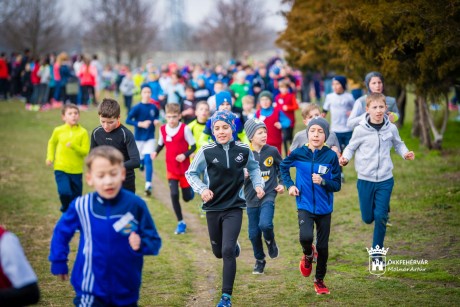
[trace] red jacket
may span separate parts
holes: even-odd
[[[86,64],[82,64],[78,73],[78,76],[80,80],[80,85],[85,86],[91,86],[95,87],[96,85],[97,73],[97,69],[92,65],[90,65],[88,69]]]
[[[290,127],[294,127],[295,125],[295,112],[299,107],[296,98],[295,94],[291,93],[284,93],[286,94],[279,93],[275,98],[275,109],[283,111],[283,113],[287,115],[291,121],[291,123]]]
[[[8,66],[6,60],[2,58],[0,58],[0,79],[7,79],[9,76]]]
[[[41,79],[38,73],[40,67],[39,63],[35,63],[34,66],[34,67],[31,73],[31,81],[33,85],[37,85],[40,84],[40,79]]]
[[[12,285],[10,281],[6,275],[4,274],[2,266],[0,264],[0,289],[7,289],[12,287]],[[3,235],[3,234],[7,232],[4,228],[0,226],[0,240]]]

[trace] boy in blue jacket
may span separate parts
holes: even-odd
[[[326,294],[330,293],[323,280],[326,274],[328,255],[328,243],[330,231],[331,215],[333,208],[333,193],[341,190],[341,173],[338,158],[335,152],[325,145],[325,141],[329,136],[329,125],[325,119],[318,117],[311,120],[307,127],[309,143],[295,150],[280,163],[280,170],[282,179],[288,190],[290,196],[296,196],[299,226],[299,239],[303,252],[299,267],[301,274],[306,277],[311,275],[313,259],[317,249],[317,265],[314,283],[314,287],[317,294]],[[289,171],[291,167],[296,167],[296,184],[292,181]],[[317,231],[317,246],[313,246],[314,228],[315,223]]]
[[[126,173],[123,163],[123,155],[116,148],[109,146],[99,146],[92,150],[86,159],[87,171],[86,178],[88,185],[92,186],[97,191],[77,198],[71,204],[68,210],[62,216],[55,227],[51,243],[50,253],[51,269],[52,274],[57,275],[63,280],[68,279],[68,265],[69,243],[76,231],[80,231],[80,240],[77,255],[71,277],[71,282],[76,292],[74,302],[75,306],[137,306],[141,281],[141,277],[144,255],[158,255],[161,245],[161,239],[158,234],[154,222],[144,201],[133,193],[121,188]]]

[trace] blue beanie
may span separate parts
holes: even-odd
[[[373,77],[377,77],[380,78],[381,81],[384,86],[384,79],[381,73],[373,71],[375,72],[373,72],[368,73],[365,77],[365,82],[368,92],[371,93],[369,86],[369,84],[371,80]]]
[[[232,99],[231,94],[227,91],[222,91],[215,95],[216,101],[216,110],[219,110],[219,107],[222,103],[227,102],[231,105],[232,105]]]
[[[142,89],[147,87],[147,88],[151,89],[151,87],[147,84],[149,83],[145,83],[141,85],[141,92],[142,90]]]
[[[347,80],[345,76],[338,75],[334,77],[333,78],[333,82],[334,80],[338,82],[342,85],[343,90],[345,91],[347,87]]]
[[[230,125],[233,132],[237,131],[236,130],[235,121],[236,117],[232,112],[225,110],[221,110],[223,111],[216,111],[212,117],[211,118],[211,127],[213,131],[214,125],[217,121],[222,121]]]

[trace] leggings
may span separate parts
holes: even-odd
[[[236,246],[242,223],[242,208],[233,208],[225,211],[207,211],[206,214],[208,228],[213,254],[218,258],[223,260],[223,276],[222,293],[232,295],[233,286],[236,273]]]
[[[178,221],[184,220],[183,219],[183,217],[181,207],[179,200],[179,180],[169,179],[170,194],[173,207],[175,213]],[[185,187],[187,188],[182,188],[182,197],[185,202],[187,202],[193,199],[194,197],[194,193],[192,188],[190,187]]]
[[[317,241],[316,246],[318,254],[316,272],[315,278],[320,279],[324,279],[327,270],[328,250],[328,243],[330,231],[331,219],[331,214],[321,215],[313,214],[305,210],[298,210],[299,232],[299,240],[305,255],[312,255],[312,248],[311,246],[313,242],[314,226],[316,223],[317,237]]]

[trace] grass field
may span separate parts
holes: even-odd
[[[280,249],[280,257],[275,260],[268,259],[265,275],[252,275],[253,258],[251,245],[247,237],[247,217],[244,218],[240,239],[242,254],[239,259],[233,301],[235,306],[359,305],[367,306],[388,305],[423,306],[427,305],[456,306],[460,299],[460,244],[459,239],[460,205],[460,123],[450,121],[444,143],[444,151],[428,151],[418,145],[418,141],[410,138],[410,122],[401,129],[401,136],[416,154],[416,161],[405,161],[397,156],[393,156],[395,184],[391,205],[391,219],[393,226],[388,228],[385,244],[389,249],[386,260],[428,260],[427,265],[393,265],[407,271],[387,271],[384,275],[376,276],[369,273],[367,247],[371,246],[373,225],[366,225],[361,221],[356,188],[356,175],[352,164],[345,168],[346,181],[340,192],[336,193],[329,249],[328,273],[325,280],[331,291],[331,296],[318,296],[314,293],[312,278],[303,278],[298,271],[301,249],[298,240],[297,218],[294,198],[284,195],[277,198],[275,220],[275,231]],[[71,306],[74,293],[70,283],[58,281],[49,271],[48,255],[50,238],[55,224],[60,216],[59,203],[52,169],[45,165],[46,145],[54,127],[61,124],[59,111],[41,112],[26,112],[19,100],[0,105],[0,204],[0,223],[19,236],[28,258],[38,276],[42,296],[40,306]],[[174,236],[176,221],[167,199],[168,190],[164,180],[164,152],[155,163],[156,175],[162,180],[154,187],[157,197],[148,199],[149,206],[164,244],[159,257],[146,257],[144,269],[140,306],[214,306],[220,295],[221,261],[214,258],[208,242],[205,220],[199,217],[197,196],[193,202],[183,205],[191,230],[183,236]],[[95,109],[81,113],[81,123],[89,132],[99,124]],[[137,189],[142,192],[144,182],[141,174],[137,173]],[[77,235],[72,242],[71,263],[75,257]]]

